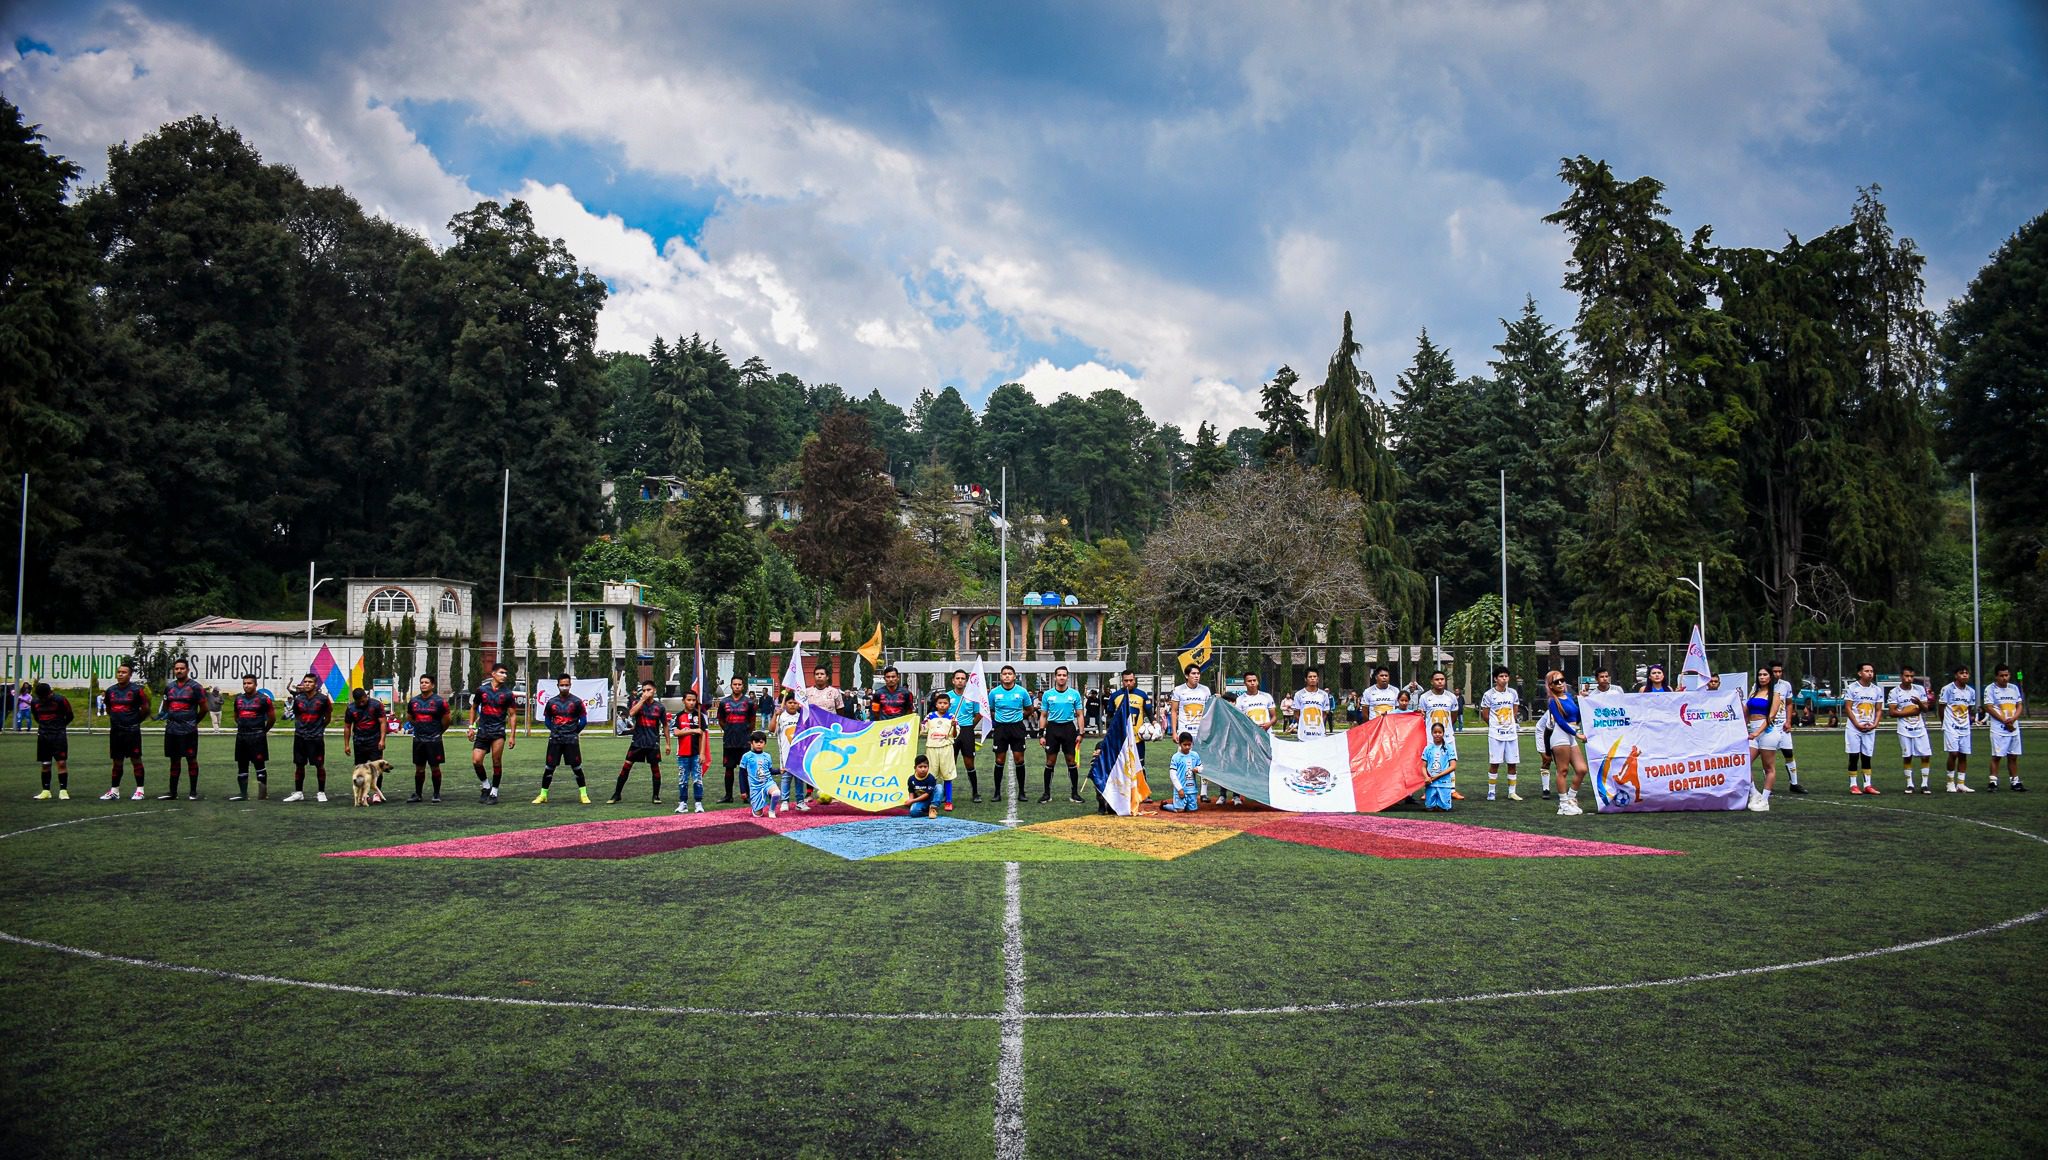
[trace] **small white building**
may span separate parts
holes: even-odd
[[[468,635],[474,611],[475,586],[472,582],[434,577],[389,578],[350,578],[345,579],[346,635],[359,638],[370,621],[375,620],[394,630],[410,614],[418,631],[424,633],[431,612],[445,636]]]
[[[503,657],[516,669],[524,663],[530,633],[537,655],[545,664],[555,629],[560,626],[564,656],[574,658],[579,632],[588,632],[592,656],[600,654],[608,631],[614,660],[623,663],[651,654],[657,643],[656,630],[664,609],[646,602],[644,586],[636,581],[603,582],[593,599],[578,598],[567,602],[507,602],[504,613],[509,630],[504,638]]]

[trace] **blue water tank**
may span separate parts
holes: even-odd
[[[1043,603],[1043,599],[1040,593],[1034,592],[1027,592],[1022,599],[1023,606],[1041,606]]]
[[[1073,594],[1069,594],[1064,597],[1063,604],[1070,607],[1079,605],[1080,603],[1078,596]]]

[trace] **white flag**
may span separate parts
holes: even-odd
[[[799,692],[806,686],[803,677],[804,659],[800,641],[793,641],[791,654],[780,682],[781,686],[794,692]]]
[[[1713,676],[1707,659],[1702,629],[1696,624],[1685,655],[1677,686],[1680,691],[1705,688]],[[1687,681],[1688,676],[1697,676],[1697,681]]]
[[[1137,728],[1126,721],[1122,728],[1122,745],[1111,764],[1101,796],[1118,815],[1129,816],[1140,812],[1142,803],[1149,795],[1149,788],[1139,789],[1144,782],[1142,765],[1137,752]]]
[[[992,720],[988,697],[988,685],[983,663],[978,657],[976,664],[968,679],[964,695],[978,707],[977,722],[978,733],[984,738],[992,731]]]

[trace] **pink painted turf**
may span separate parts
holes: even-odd
[[[1303,820],[1294,819],[1276,822],[1249,832],[1254,836],[1388,859],[1440,858],[1504,858],[1512,855],[1466,847],[1396,837],[1335,827],[1315,825]]]
[[[1674,855],[1680,852],[1593,840],[1534,834],[1442,821],[1367,815],[1314,814],[1297,816],[1305,824],[1438,844],[1517,857],[1544,857]]]

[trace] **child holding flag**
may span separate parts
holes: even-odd
[[[946,813],[953,810],[953,784],[957,776],[957,762],[956,741],[959,734],[959,724],[951,712],[951,694],[941,691],[932,698],[932,711],[924,720],[925,752],[934,777],[943,786],[940,800]]]
[[[1161,808],[1180,812],[1195,812],[1199,809],[1202,765],[1200,756],[1193,749],[1193,734],[1183,731],[1177,736],[1178,752],[1171,758],[1170,775],[1174,800]]]
[[[1426,772],[1430,778],[1425,801],[1425,809],[1452,810],[1451,784],[1457,765],[1455,750],[1447,743],[1444,724],[1434,722],[1431,726],[1431,743],[1424,749],[1423,758]]]
[[[746,777],[751,815],[757,817],[766,812],[768,816],[774,816],[780,793],[775,784],[773,761],[765,751],[767,734],[757,731],[750,735],[750,750],[740,758],[740,765]]]

